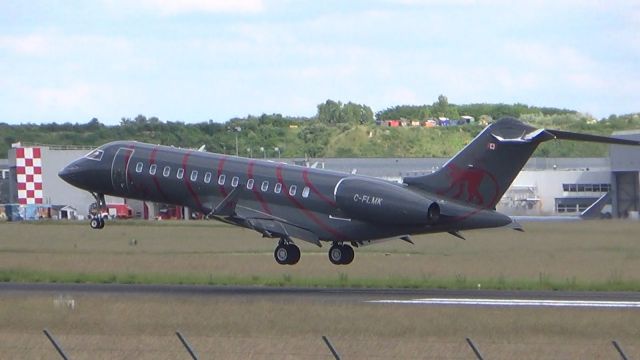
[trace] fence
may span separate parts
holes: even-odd
[[[43,329],[43,333],[51,343],[56,351],[63,360],[69,360],[70,358],[64,350],[60,343],[56,339],[47,329]],[[176,331],[175,334],[192,360],[199,360],[199,357],[196,351],[186,338],[180,331]],[[470,351],[468,358],[473,359],[472,354],[479,360],[484,360],[485,358],[482,354],[479,348],[473,341],[473,340],[467,337],[465,340],[469,347]],[[327,356],[330,353],[334,359],[338,360],[342,359],[338,351],[331,342],[328,337],[322,336],[321,338],[328,350]],[[629,360],[629,358],[624,351],[620,344],[614,339],[611,343],[614,349],[618,354],[622,360]]]

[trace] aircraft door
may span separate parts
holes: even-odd
[[[130,160],[134,151],[133,149],[123,148],[119,148],[114,157],[112,164],[111,174],[112,184],[115,191],[119,193],[125,194],[129,193],[129,184],[128,177],[130,176],[128,172]]]

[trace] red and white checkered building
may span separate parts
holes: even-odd
[[[16,179],[18,203],[22,205],[33,204],[43,204],[43,191],[42,166],[41,149],[38,147],[21,147],[15,149],[16,153]]]

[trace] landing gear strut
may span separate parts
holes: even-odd
[[[294,244],[291,240],[282,237],[274,252],[274,257],[278,264],[285,265],[293,265],[299,262],[300,256],[300,251],[299,247]]]
[[[350,264],[353,260],[355,255],[352,247],[348,245],[338,243],[334,243],[329,250],[328,254],[331,262],[336,265],[345,265]]]
[[[90,227],[93,229],[100,229],[104,228],[105,224],[104,218],[103,214],[108,214],[108,209],[106,203],[104,194],[91,192],[91,195],[95,198],[96,202],[94,205],[96,210],[96,215],[94,215],[90,222]]]

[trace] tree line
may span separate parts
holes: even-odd
[[[275,114],[250,115],[240,118],[234,118],[222,123],[211,121],[196,123],[187,123],[180,121],[164,121],[154,116],[138,115],[134,118],[122,117],[118,125],[107,126],[94,117],[85,123],[56,123],[11,125],[0,122],[0,154],[6,154],[12,143],[97,146],[110,141],[126,139],[152,143],[194,148],[204,145],[208,151],[231,154],[236,154],[236,142],[238,154],[244,156],[273,158],[279,156],[288,157],[361,156],[383,157],[390,156],[451,156],[480,130],[479,125],[470,125],[462,129],[392,129],[375,125],[375,121],[393,119],[424,120],[441,116],[457,119],[464,114],[489,121],[506,116],[513,116],[537,126],[606,134],[619,130],[640,128],[639,114],[617,115],[598,121],[592,117],[572,110],[529,106],[522,104],[476,104],[458,105],[449,103],[445,95],[441,95],[432,105],[401,105],[382,110],[374,114],[371,107],[361,104],[328,100],[318,105],[316,114],[311,117],[294,117]],[[556,147],[542,147],[537,155],[548,156],[599,156],[606,154],[606,148],[586,148],[579,145],[556,145]]]

